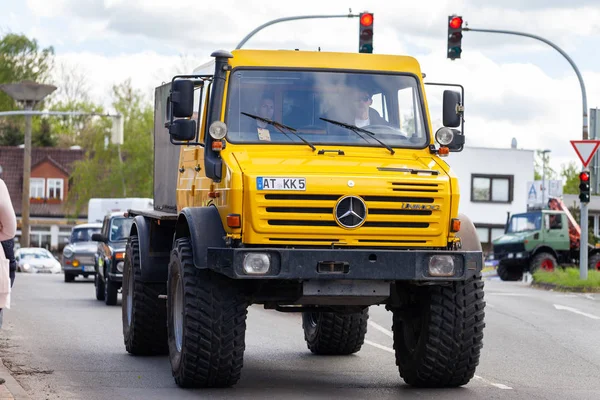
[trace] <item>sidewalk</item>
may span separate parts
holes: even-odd
[[[30,398],[25,391],[18,382],[14,379],[9,370],[5,366],[0,358],[0,377],[5,378],[5,383],[0,386],[0,400],[12,399],[19,400],[30,400]]]

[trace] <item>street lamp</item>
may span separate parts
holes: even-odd
[[[24,139],[23,179],[21,217],[21,236],[20,243],[21,247],[29,247],[30,241],[29,217],[30,187],[31,159],[31,131],[32,127],[31,114],[25,114],[26,124]],[[31,112],[35,106],[47,96],[56,90],[56,87],[52,85],[40,84],[27,80],[19,83],[1,84],[0,89],[16,101],[22,103],[26,111]]]
[[[542,175],[542,207],[545,208],[546,204],[545,198],[546,186],[545,178],[546,160],[546,154],[551,152],[551,150],[547,149],[542,151],[543,166]]]

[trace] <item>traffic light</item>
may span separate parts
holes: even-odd
[[[462,36],[462,30],[463,20],[461,16],[454,16],[448,16],[448,30],[447,53],[447,57],[453,60],[461,57],[462,50],[461,46]]]
[[[581,203],[589,203],[590,201],[590,175],[589,171],[584,171],[579,174],[579,177],[580,181],[579,188],[580,189],[579,198]]]
[[[359,53],[373,53],[373,28],[374,18],[372,13],[366,12],[360,13],[359,24]]]

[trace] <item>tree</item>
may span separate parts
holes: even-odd
[[[550,158],[549,153],[544,153],[540,150],[536,150],[536,155],[534,161],[534,180],[542,180],[543,176],[543,170],[545,164],[545,180],[551,180],[556,178],[556,173],[550,165]]]
[[[54,147],[56,144],[56,138],[52,134],[51,127],[48,118],[42,118],[40,125],[39,130],[32,132],[32,143],[34,147]]]
[[[0,39],[0,83],[10,83],[19,82],[23,80],[30,80],[40,83],[47,83],[53,64],[54,51],[52,47],[41,49],[35,39],[30,39],[24,35],[8,33]],[[12,110],[16,108],[13,99],[8,96],[4,92],[0,92],[0,111]]]
[[[104,118],[93,123],[86,135],[87,149],[85,159],[75,163],[72,175],[72,186],[69,191],[68,205],[73,214],[78,214],[87,204],[90,198],[99,197],[152,197],[153,182],[148,172],[153,170],[153,110],[144,100],[140,92],[132,88],[130,79],[120,84],[113,86],[113,108],[124,117],[124,143],[121,147],[106,141],[110,136],[111,119]]]
[[[0,38],[0,84],[19,82],[25,80],[30,80],[40,83],[48,83],[53,65],[54,51],[52,47],[41,49],[35,39],[30,39],[24,35],[9,33]],[[23,143],[24,117],[20,116],[11,116],[0,119],[0,145],[15,146]],[[2,91],[0,91],[0,111],[6,111],[13,110],[18,108],[13,99]],[[38,117],[33,117],[34,130],[40,123]]]
[[[562,164],[560,176],[565,180],[563,187],[563,194],[579,194],[579,171],[575,162],[571,162],[567,165]]]

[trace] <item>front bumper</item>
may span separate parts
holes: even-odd
[[[94,266],[88,266],[90,265],[76,267],[70,266],[64,266],[63,264],[62,268],[64,273],[71,274],[76,274],[80,275],[84,274],[88,275],[92,275],[96,274],[96,272]]]
[[[497,263],[507,266],[517,266],[529,263],[528,262],[530,257],[530,253],[525,251],[505,253],[494,254],[494,259],[499,261]]]
[[[373,250],[351,249],[301,249],[257,248],[208,248],[207,267],[234,279],[261,279],[306,280],[316,279],[373,280],[442,281],[456,281],[465,280],[481,272],[483,261],[482,252],[430,250]],[[243,265],[244,256],[249,253],[265,253],[270,255],[271,267],[265,275],[249,275],[244,272]],[[429,274],[428,267],[430,258],[436,255],[452,255],[455,267],[453,276],[436,277]],[[327,272],[327,264],[344,265],[341,272]]]

